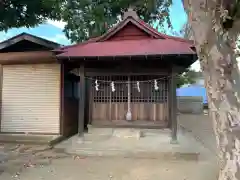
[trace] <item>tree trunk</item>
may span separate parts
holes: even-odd
[[[240,180],[240,110],[239,112],[240,104],[240,93],[239,95],[240,85],[239,72],[234,51],[233,44],[235,44],[237,33],[234,33],[233,29],[226,31],[222,28],[219,11],[216,11],[217,4],[216,0],[184,0],[184,6],[187,12],[190,24],[192,28],[195,44],[200,61],[201,66],[205,80],[205,86],[207,90],[208,100],[210,111],[210,115],[213,121],[217,144],[219,152],[220,164],[219,180]]]

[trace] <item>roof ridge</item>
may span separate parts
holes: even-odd
[[[125,23],[127,24],[127,23],[132,21],[132,20],[138,23],[139,23],[140,26],[142,26],[152,33],[153,33],[158,36],[162,38],[175,40],[183,42],[192,43],[193,45],[194,41],[192,40],[190,40],[179,37],[167,35],[158,31],[151,26],[147,23],[139,18],[137,19],[132,16],[129,16],[127,17],[119,23],[112,28],[110,28],[107,32],[102,35],[98,37],[96,41],[100,40],[115,30],[120,26]],[[120,29],[123,28],[122,26]]]
[[[177,40],[185,42],[189,42],[190,43],[194,41],[190,40],[184,38],[173,36],[168,35],[160,32],[158,31],[154,28],[144,21],[143,20],[139,20],[133,19],[137,21],[143,25],[151,31],[159,35],[160,36],[164,37],[164,38]]]
[[[24,36],[30,36],[34,38],[39,39],[43,41],[46,41],[53,44],[60,45],[62,45],[56,42],[52,41],[51,41],[47,39],[34,35],[26,32],[22,32],[22,33],[16,35],[11,37],[11,38],[5,40],[1,42],[0,43],[1,44],[6,42],[10,40],[12,40],[19,37]]]
[[[60,46],[60,44],[38,36],[30,34],[30,33],[23,32],[21,33],[16,35],[11,37],[11,38],[5,40],[1,42],[0,43],[0,50],[1,50],[22,41],[27,41],[44,46],[48,48],[52,49],[56,48]]]

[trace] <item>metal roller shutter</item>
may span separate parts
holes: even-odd
[[[2,103],[1,132],[12,132],[35,133],[53,133],[59,134],[60,128],[59,116],[60,98],[60,64],[35,64],[31,65],[3,65]]]

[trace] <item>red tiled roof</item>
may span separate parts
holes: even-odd
[[[61,47],[53,50],[53,52],[65,52],[67,49],[72,48],[77,46],[86,44],[87,43],[94,42],[100,37],[95,37],[97,38],[92,38],[87,41],[77,44],[70,45]]]
[[[172,39],[178,41],[182,41],[188,43],[190,43],[193,47],[194,41],[178,37],[174,36],[170,36],[159,32],[148,24],[144,22],[145,21],[138,19],[140,20],[137,20],[140,24],[144,26],[149,30],[157,34],[161,37],[165,38],[166,39]]]
[[[187,43],[183,42],[176,41],[169,39],[144,39],[140,40],[127,40],[127,44],[122,41],[112,41],[98,42],[94,42],[77,46],[70,48],[62,54],[61,54],[57,56],[78,57],[92,57],[115,56],[124,56],[147,55],[157,55],[164,54],[162,55],[171,54],[195,54]]]
[[[83,43],[78,44],[64,47],[59,50],[63,52],[56,56],[61,57],[92,57],[115,56],[124,56],[147,55],[155,55],[178,54],[197,54],[190,48],[193,47],[193,41],[181,38],[170,36],[160,33],[156,30],[143,21],[139,19],[134,18],[133,16],[129,16],[114,27],[110,29],[107,33],[99,37],[91,39]],[[108,39],[118,32],[124,27],[129,23],[133,24],[140,29],[144,31],[152,37],[148,39],[128,40],[108,41]]]

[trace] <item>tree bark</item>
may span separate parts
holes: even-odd
[[[239,72],[233,45],[235,44],[236,37],[238,32],[234,32],[234,27],[226,31],[222,26],[218,3],[220,1],[212,0],[183,0],[183,3],[188,15],[190,25],[192,29],[195,42],[195,46],[199,57],[201,66],[205,80],[205,86],[207,90],[208,101],[210,110],[210,115],[213,121],[214,131],[216,136],[219,153],[220,165],[219,180],[240,180],[240,110],[240,85]]]

